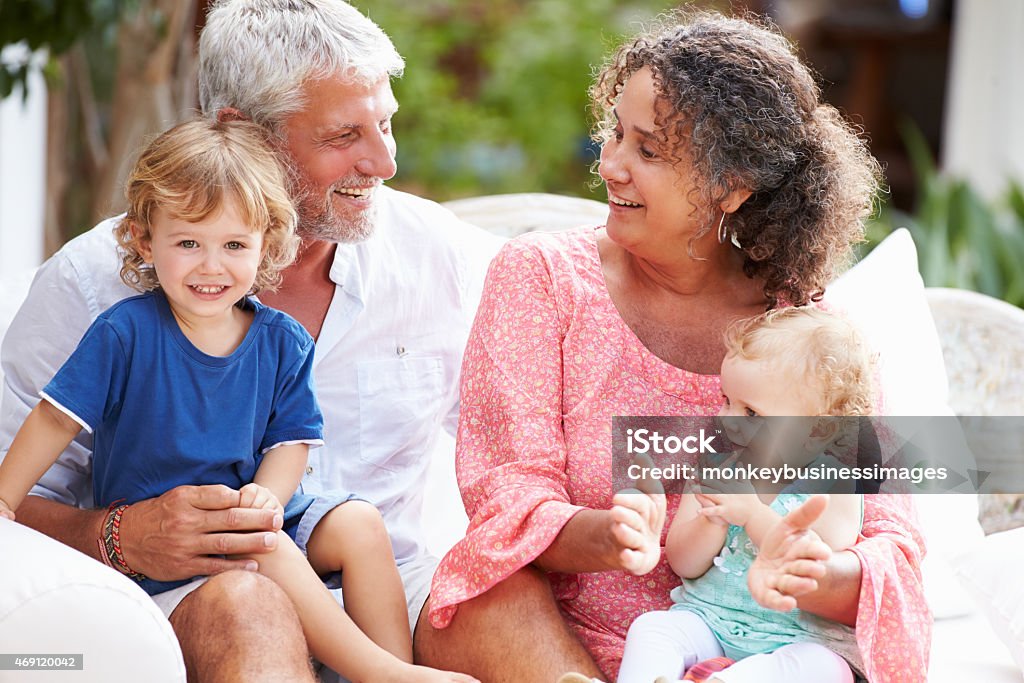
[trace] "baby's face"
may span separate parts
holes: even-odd
[[[773,466],[786,462],[794,466],[806,464],[805,460],[817,454],[806,455],[808,441],[822,411],[822,407],[813,382],[788,368],[785,362],[755,361],[728,355],[723,362],[721,376],[723,404],[719,412],[720,420],[725,434],[736,447],[743,450],[742,461],[758,466]]]

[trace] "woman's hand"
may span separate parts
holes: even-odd
[[[666,501],[664,493],[646,493],[636,489],[622,491],[615,495],[612,501],[611,516],[612,524],[611,535],[616,547],[616,558],[620,569],[628,573],[639,576],[649,572],[660,562],[661,552],[661,533],[664,526],[666,514]]]
[[[826,564],[832,553],[830,548],[809,528],[825,511],[828,501],[827,497],[818,495],[811,498],[779,520],[765,535],[759,547],[759,552],[748,572],[747,580],[750,591],[755,600],[764,607],[780,611],[788,611],[797,607],[797,598],[817,590],[819,581],[826,575]]]

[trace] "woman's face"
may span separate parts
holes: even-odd
[[[666,254],[685,254],[689,239],[706,221],[706,211],[696,209],[693,203],[700,196],[694,191],[696,175],[678,140],[661,143],[655,135],[656,106],[666,106],[656,99],[652,70],[646,67],[634,74],[626,83],[614,111],[617,121],[614,134],[602,148],[599,172],[606,185],[609,202],[608,236],[619,245],[639,256],[661,261]]]

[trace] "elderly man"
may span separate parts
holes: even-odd
[[[416,626],[437,560],[425,551],[420,526],[425,476],[438,427],[455,428],[461,356],[487,262],[497,245],[494,240],[433,203],[382,186],[396,171],[391,120],[398,107],[389,83],[405,66],[390,40],[375,24],[341,0],[224,0],[211,10],[199,44],[201,106],[206,116],[249,118],[262,125],[290,171],[303,241],[298,261],[285,272],[280,290],[261,299],[298,319],[316,340],[315,379],[325,419],[325,446],[312,453],[302,487],[309,493],[344,485],[377,504],[388,526],[407,595],[410,623]],[[239,492],[218,486],[178,487],[159,497],[131,505],[123,514],[120,539],[128,567],[161,581],[213,575],[156,597],[178,635],[191,680],[310,680],[306,646],[295,613],[281,589],[232,554],[253,554],[274,546],[280,521],[270,511],[236,508]],[[112,218],[71,242],[41,267],[28,298],[7,332],[2,359],[5,378],[0,446],[2,455],[45,384],[65,360],[96,315],[131,292],[120,282]],[[108,511],[92,509],[90,436],[81,434],[19,509],[19,520],[99,560],[98,544]]]

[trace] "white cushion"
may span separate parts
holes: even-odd
[[[26,680],[49,681],[83,680],[110,681],[185,682],[186,675],[178,643],[169,623],[149,596],[130,580],[98,562],[20,524],[0,518],[0,548],[4,548],[4,558],[0,565],[0,641],[4,653],[47,654],[80,654],[84,656],[84,672],[50,671],[24,675]],[[0,672],[0,680],[22,680],[15,677],[5,678],[11,672]]]
[[[857,326],[878,357],[879,377],[885,412],[890,415],[919,416],[950,416],[954,414],[948,404],[948,385],[941,346],[919,272],[916,249],[910,234],[906,229],[899,229],[887,237],[864,258],[827,288],[826,299]],[[922,567],[925,597],[937,619],[970,613],[973,603],[952,575],[951,559],[981,541],[983,533],[977,520],[978,504],[976,494],[920,494],[915,500],[928,553]]]
[[[1021,579],[1021,569],[1024,565],[1024,527],[988,536],[970,552],[962,553],[953,562],[953,571],[982,610],[996,634],[1007,648],[1019,668],[1024,670],[1024,583]]]
[[[940,342],[925,294],[923,282],[919,273],[916,249],[909,231],[900,228],[887,237],[864,258],[827,288],[826,299],[846,314],[862,332],[866,341],[879,356],[879,372],[885,404],[885,413],[891,415],[920,416],[954,415],[948,404],[948,385]]]

